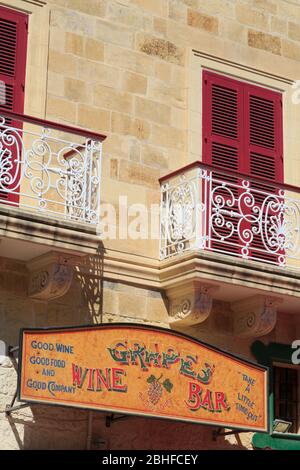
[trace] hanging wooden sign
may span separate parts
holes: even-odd
[[[19,399],[23,401],[76,407],[113,412],[163,418],[256,431],[268,431],[267,400],[268,371],[265,367],[255,364],[203,343],[193,338],[169,330],[133,324],[107,324],[99,326],[52,329],[25,329],[21,330],[19,370]]]

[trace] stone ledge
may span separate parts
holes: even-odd
[[[257,262],[249,261],[206,251],[191,251],[164,261],[114,250],[106,249],[97,233],[97,227],[72,221],[55,220],[42,214],[26,213],[18,208],[0,206],[0,237],[12,243],[26,243],[39,248],[39,253],[32,255],[30,259],[53,250],[62,252],[66,255],[87,257],[85,261],[79,262],[81,272],[97,277],[101,276],[106,280],[116,281],[162,291],[179,288],[187,283],[195,281],[212,286],[222,287],[216,291],[217,299],[221,300],[227,288],[234,289],[241,300],[257,293],[270,296],[278,296],[284,299],[283,306],[285,311],[291,299],[300,298],[300,272],[290,269],[286,269]],[[101,259],[101,272],[93,272],[92,265],[88,265],[88,257],[95,257]],[[11,257],[7,252],[1,256]],[[243,293],[238,289],[242,287]]]
[[[148,288],[160,289],[161,286],[159,276],[159,261],[154,259],[111,250],[107,250],[104,254],[103,259],[103,279],[129,283]]]
[[[185,281],[187,277],[192,278],[206,279],[211,283],[218,285],[223,284],[229,284],[263,291],[267,291],[271,294],[300,297],[300,271],[268,265],[259,262],[249,261],[206,251],[193,251],[160,262],[160,277],[161,287],[165,289],[170,287],[179,286]]]
[[[45,246],[49,251],[49,247],[82,255],[97,253],[101,242],[99,235],[97,235],[97,227],[94,225],[89,225],[72,221],[57,220],[41,213],[27,212],[18,208],[9,207],[0,205],[0,237],[29,242],[33,244],[40,244]]]
[[[253,295],[253,290],[265,295],[286,298],[300,297],[300,272],[287,269],[274,267],[255,262],[244,260],[209,252],[191,252],[163,261],[132,254],[111,250],[103,248],[103,266],[102,273],[104,279],[132,284],[152,289],[166,290],[180,288],[186,285],[187,281],[191,283],[195,280],[213,286],[220,286],[236,288],[242,287],[247,289],[247,294],[241,298]],[[218,297],[221,301],[222,290],[217,289]],[[85,271],[85,267],[81,266],[81,270]]]

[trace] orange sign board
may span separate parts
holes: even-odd
[[[267,390],[268,372],[266,368],[242,359],[203,343],[195,339],[169,330],[139,325],[123,324],[108,324],[99,326],[52,329],[25,329],[21,331],[21,357],[19,363],[19,397],[21,401],[45,403],[121,413],[164,418],[256,431],[268,431],[267,400]]]

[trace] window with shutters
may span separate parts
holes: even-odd
[[[0,104],[0,115],[2,109],[22,114],[24,110],[24,100],[27,42],[28,16],[18,11],[8,8],[0,6]],[[22,123],[16,120],[6,118],[4,126],[1,128],[2,136],[2,142],[0,166],[0,201],[17,205],[19,198],[18,182],[20,177],[20,166],[16,164],[21,157],[17,144],[11,147],[5,138],[5,126],[10,126],[22,130]]]
[[[264,202],[269,194],[278,195],[278,190],[271,184],[283,182],[282,118],[282,105],[281,94],[274,91],[230,78],[208,71],[203,71],[203,161],[221,169],[219,174],[217,170],[212,172],[213,182],[211,190],[212,197],[221,196],[225,202],[224,209],[219,217],[210,217],[210,249],[235,254],[240,254],[243,247],[243,241],[240,235],[251,231],[252,242],[248,246],[250,255],[253,259],[274,262],[282,252],[274,254],[268,251],[265,247],[259,222],[255,222],[255,215],[253,207],[260,208],[263,212],[265,206]],[[239,196],[245,192],[243,186],[243,178],[235,174],[222,174],[222,170],[247,174],[250,178],[251,195],[255,198],[249,208],[246,199]],[[241,213],[250,215],[242,220],[237,215]],[[269,209],[266,219],[273,216]],[[268,231],[268,219],[266,225]]]

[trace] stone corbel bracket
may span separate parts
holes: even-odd
[[[50,252],[34,259],[27,263],[27,267],[29,271],[29,275],[28,296],[32,299],[43,301],[50,301],[58,298],[66,294],[72,284],[73,274],[74,257],[71,258],[62,254],[64,253]]]
[[[173,287],[166,290],[166,294],[169,300],[169,322],[171,327],[192,326],[199,324],[206,320],[211,313],[213,301],[212,293],[217,287],[205,284],[199,281],[192,281],[190,280],[180,287]]]
[[[259,295],[257,295],[231,304],[231,308],[234,313],[234,320],[233,324],[234,328],[234,334],[238,336],[247,337],[258,337],[266,335],[272,331],[276,325],[278,305],[281,303],[281,299],[276,297],[270,297]]]

